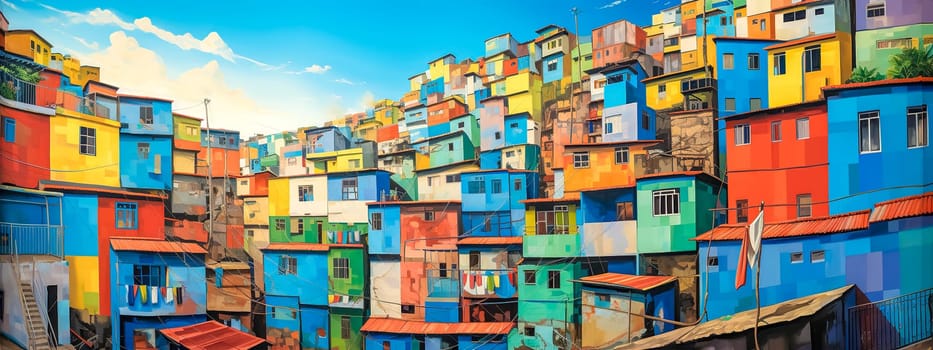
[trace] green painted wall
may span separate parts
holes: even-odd
[[[579,285],[570,281],[582,277],[583,273],[580,262],[562,262],[547,261],[539,263],[521,264],[518,269],[518,291],[519,299],[518,322],[538,323],[548,320],[566,320],[569,313],[571,321],[578,318],[579,310],[574,308],[573,300],[579,297],[581,293]],[[560,288],[554,289],[548,287],[548,271],[560,271]],[[524,284],[525,271],[535,271],[535,284]],[[569,299],[569,303],[564,302]]]
[[[300,217],[272,216],[270,219],[270,241],[280,243],[296,242],[309,243],[326,243],[319,240],[319,237],[323,237],[326,241],[326,232],[329,226],[327,217]],[[303,226],[301,232],[297,234],[292,233],[293,218],[301,221]],[[276,229],[275,219],[285,219],[285,230],[280,230]],[[322,222],[322,228],[326,231],[321,235],[319,235],[317,222]]]
[[[579,50],[575,48],[571,51],[571,55],[574,60],[571,60],[572,82],[577,83],[581,80],[579,67],[581,67],[584,72],[592,68],[593,64],[592,57],[592,42],[581,42],[579,46]],[[580,56],[584,56],[584,60],[580,62],[575,61],[578,55],[578,51]],[[589,59],[585,58],[589,55]]]
[[[933,24],[916,24],[911,25],[871,30],[865,30],[857,32],[855,36],[856,40],[855,51],[856,65],[868,68],[875,68],[882,74],[886,74],[889,67],[889,58],[893,55],[901,52],[901,48],[895,48],[877,49],[877,40],[885,40],[905,38],[912,38],[912,47],[919,47],[923,36],[933,37]]]
[[[358,350],[363,348],[363,339],[359,331],[363,324],[363,311],[358,309],[330,308],[330,349],[349,350]],[[350,324],[350,336],[348,340],[344,338],[342,332],[342,317],[348,317]]]
[[[692,177],[683,176],[640,180],[637,185],[637,217],[638,221],[637,238],[638,253],[662,253],[696,251],[696,243],[690,239],[712,228],[714,213],[708,210],[716,207],[716,198],[715,193],[718,189],[702,181],[697,181]],[[653,192],[657,190],[674,189],[680,189],[680,213],[676,215],[653,216]]]
[[[328,273],[331,293],[354,296],[364,296],[364,280],[365,276],[363,252],[363,248],[344,248],[332,247],[328,254]],[[334,258],[347,258],[349,262],[349,278],[346,279],[334,277]]]

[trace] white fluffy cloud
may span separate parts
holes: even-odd
[[[322,74],[328,71],[332,68],[330,65],[326,65],[322,66],[317,64],[315,64],[304,68],[304,72],[315,74]]]
[[[617,6],[626,1],[627,0],[615,0],[601,7],[600,8],[600,9],[604,9],[611,8]]]

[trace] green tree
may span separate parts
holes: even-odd
[[[933,77],[933,44],[925,49],[921,43],[920,47],[912,48],[905,48],[899,53],[890,57],[890,67],[887,75],[891,78],[909,78],[922,76],[927,77]]]
[[[859,66],[853,70],[850,79],[845,83],[860,83],[881,80],[885,78],[884,75],[878,72],[876,68],[868,68]]]

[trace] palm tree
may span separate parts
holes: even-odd
[[[890,57],[890,67],[888,72],[889,78],[909,78],[921,76],[929,77],[933,77],[933,44],[925,49],[921,43],[920,47],[914,48],[905,48],[899,53]]]
[[[860,83],[873,81],[885,79],[883,75],[877,71],[877,68],[868,68],[859,66],[855,68],[852,72],[850,79],[845,82],[848,83]]]

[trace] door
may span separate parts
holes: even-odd
[[[48,285],[47,288],[47,312],[51,328],[48,328],[51,338],[52,339],[57,339],[59,322],[58,321],[58,306],[57,302],[58,298],[58,290],[57,285]]]

